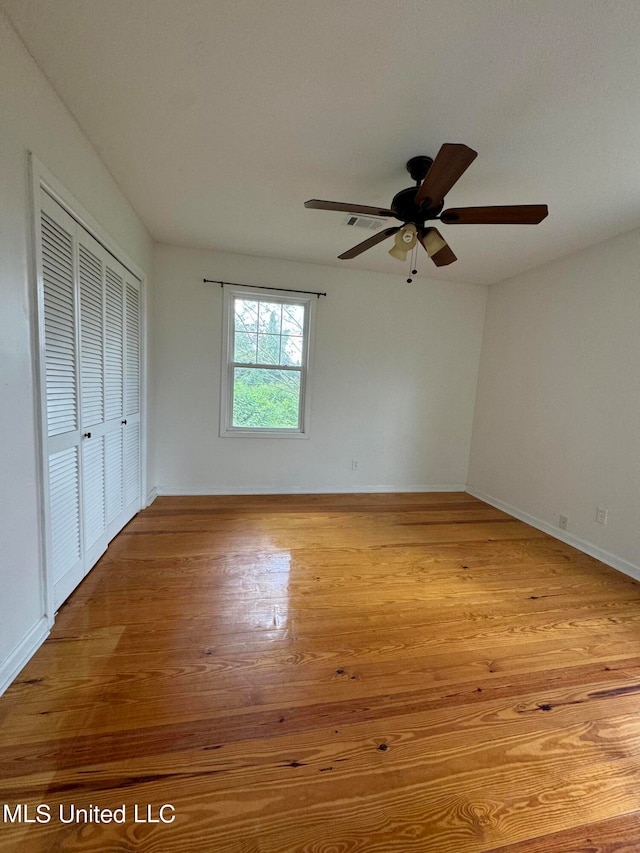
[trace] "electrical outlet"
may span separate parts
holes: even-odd
[[[559,515],[558,520],[558,527],[563,530],[567,530],[568,521],[568,517],[564,515]]]
[[[597,508],[596,516],[596,520],[598,524],[606,525],[608,517],[608,510],[601,508]]]
[[[354,471],[358,470],[358,460],[352,460],[351,467],[352,470]]]

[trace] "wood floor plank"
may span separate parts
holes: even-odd
[[[510,844],[499,848],[500,853],[636,853],[640,848],[640,812],[617,816],[601,822],[574,827],[570,829],[514,844]]]
[[[0,700],[0,800],[11,805],[49,803],[54,818],[47,824],[0,823],[0,850],[256,853],[591,853],[640,850],[640,584],[464,493],[417,494],[187,497],[161,498],[131,521],[60,612],[49,639]],[[126,806],[126,823],[62,823],[57,809],[104,807]],[[173,823],[135,822],[134,807],[173,805]]]

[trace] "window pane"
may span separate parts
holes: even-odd
[[[296,336],[287,336],[283,335],[281,339],[281,364],[293,366],[301,366],[302,362],[303,338]]]
[[[235,319],[235,330],[242,331],[253,332],[257,331],[258,315],[258,300],[234,299]]]
[[[304,327],[304,305],[299,305],[291,304],[282,306],[282,334],[303,335]]]
[[[276,365],[280,364],[280,335],[258,334],[258,362],[265,364],[272,364]]]
[[[256,333],[236,332],[235,334],[234,361],[244,363],[256,363],[257,337]]]
[[[234,368],[233,414],[232,423],[234,427],[245,427],[298,428],[300,407],[300,373],[296,371],[286,371],[274,369],[242,368]]]
[[[281,327],[281,303],[272,303],[260,301],[259,306],[259,323],[258,327],[260,332],[264,333],[279,334]]]

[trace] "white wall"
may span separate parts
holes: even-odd
[[[409,286],[404,278],[311,264],[160,246],[155,249],[154,312],[157,435],[156,480],[160,493],[314,491],[421,488],[465,485],[474,399],[487,288],[417,279]],[[222,292],[220,286],[201,283],[204,277],[236,282],[329,292],[318,304],[312,384],[311,438],[307,440],[219,438],[219,419]],[[357,472],[350,469],[353,458],[360,462]]]
[[[568,536],[614,557],[609,562],[627,571],[640,571],[640,326],[640,232],[633,231],[490,288],[478,386],[469,475],[470,489],[555,528],[560,513],[568,517]],[[609,509],[607,526],[595,522],[597,507]]]
[[[36,470],[37,439],[35,425],[30,308],[29,226],[30,220],[27,150],[31,149],[44,165],[53,173],[132,258],[146,271],[151,269],[151,244],[149,236],[82,132],[31,59],[9,24],[0,14],[0,220],[0,642],[0,692],[36,644],[41,633],[43,612],[39,504]]]

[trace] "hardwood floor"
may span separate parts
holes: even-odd
[[[160,498],[131,522],[60,612],[51,636],[0,701],[0,801],[34,820],[38,803],[50,807],[49,823],[0,822],[0,851],[42,851],[192,853],[476,853],[501,849],[502,853],[606,853],[640,851],[640,587],[635,581],[468,495],[432,494]],[[125,806],[125,823],[69,822],[72,809],[115,809]]]

